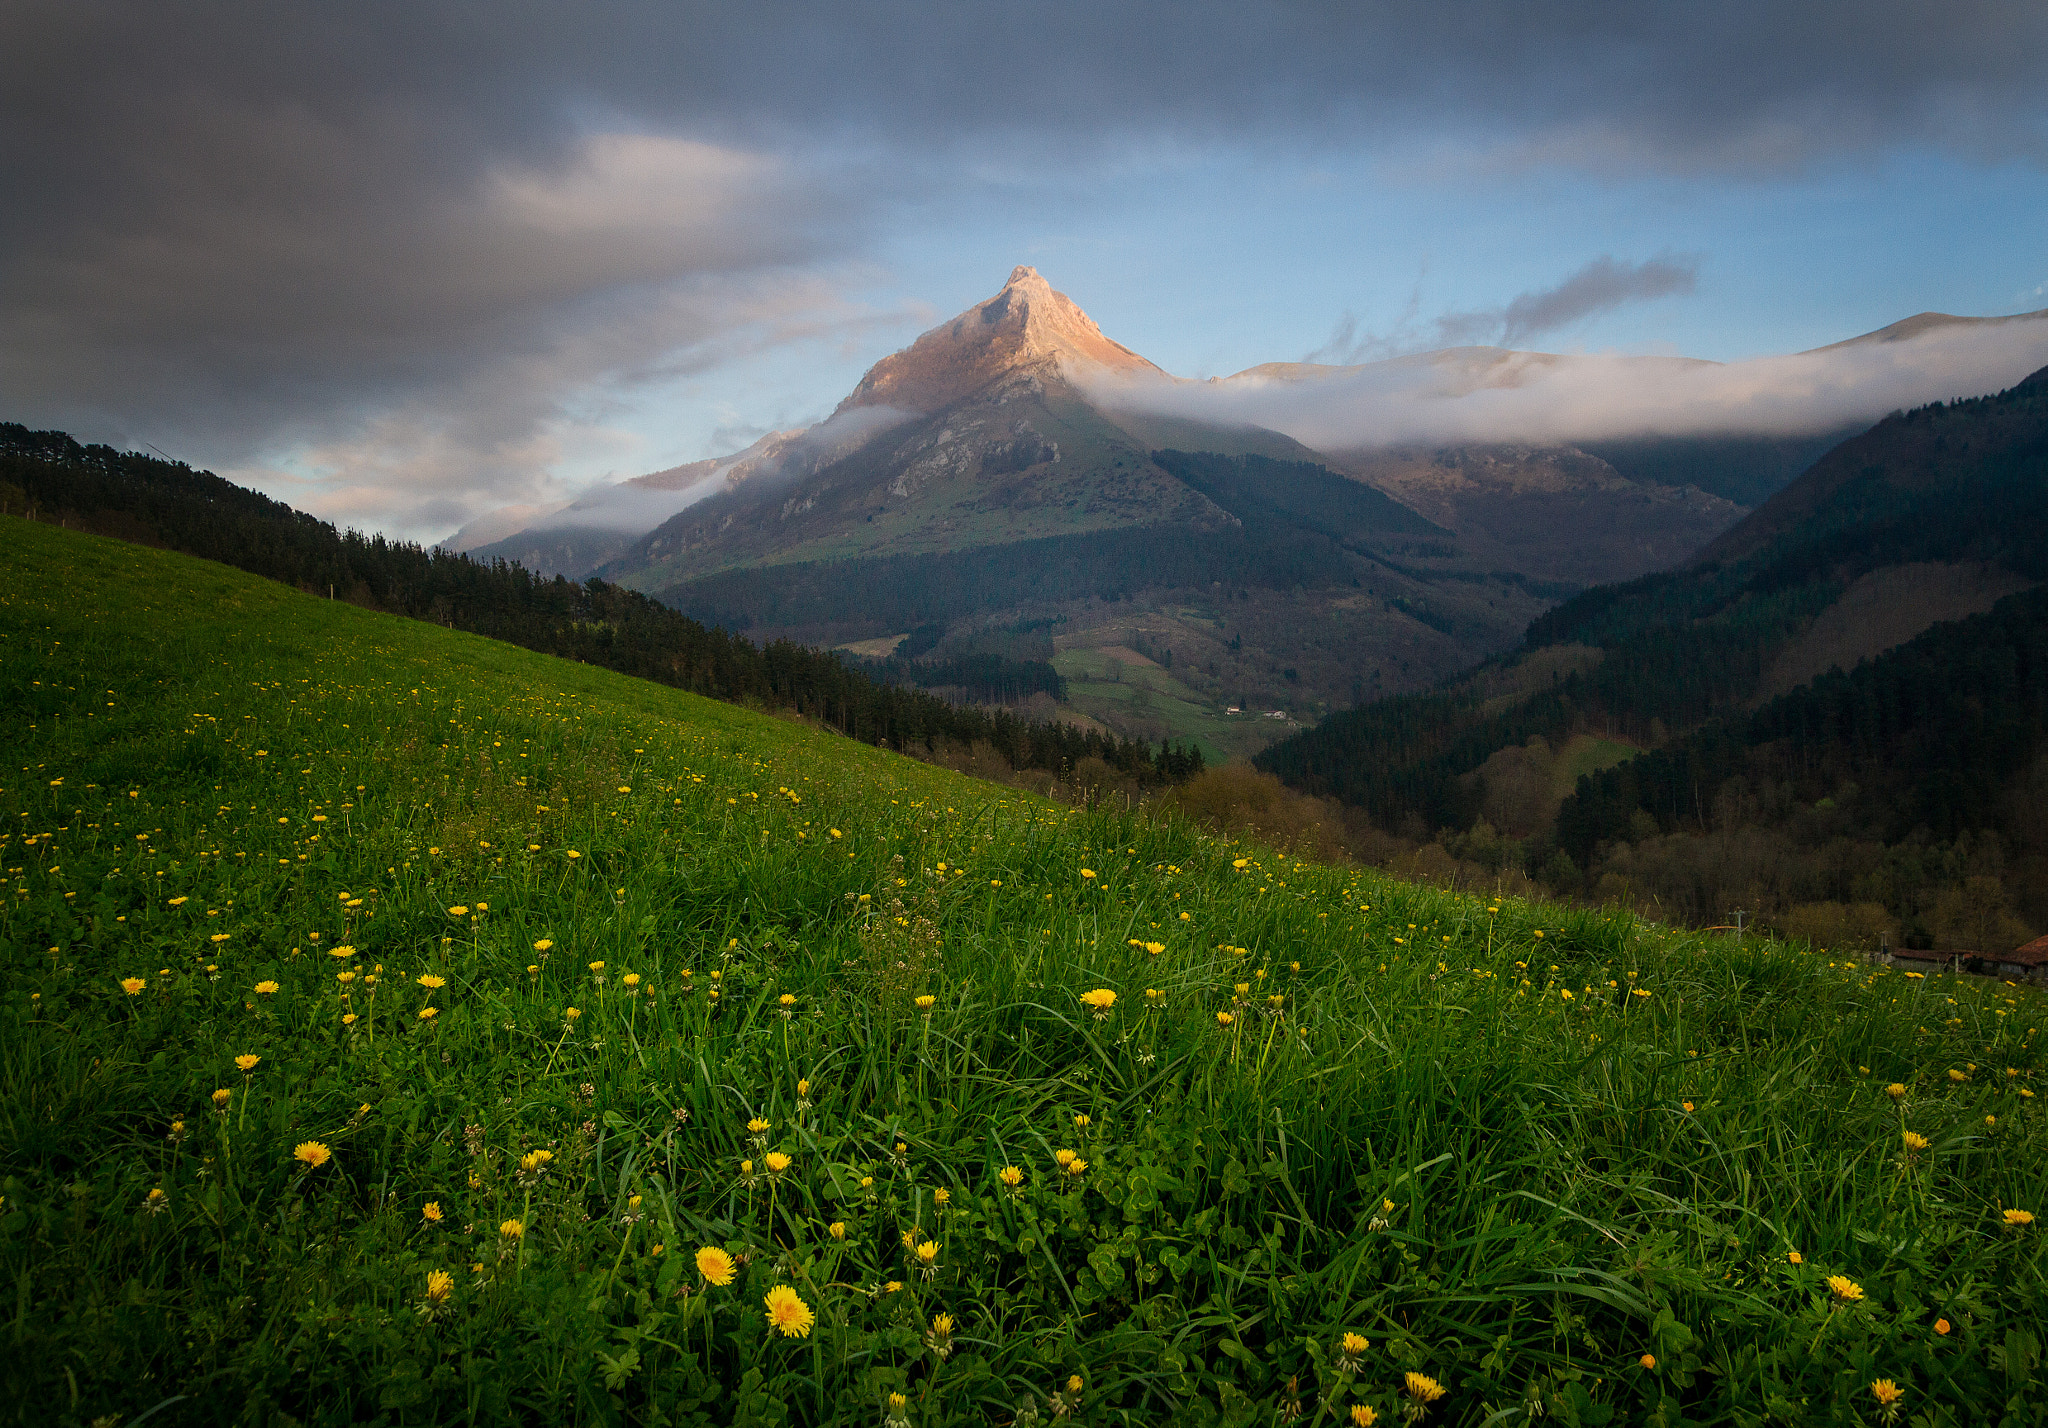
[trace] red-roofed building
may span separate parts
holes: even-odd
[[[1984,970],[1987,974],[2015,980],[2048,982],[2048,936],[2044,936],[2001,956],[1980,958]]]

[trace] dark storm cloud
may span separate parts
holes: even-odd
[[[556,429],[594,391],[837,325],[876,320],[836,297],[872,226],[904,201],[945,202],[972,163],[1053,170],[1152,143],[1362,147],[1470,167],[1556,163],[1606,171],[1770,172],[1904,142],[2039,162],[2048,148],[2039,96],[2048,77],[2048,8],[2032,0],[1718,5],[1408,1],[1370,6],[1257,3],[790,4],[110,4],[19,0],[0,11],[0,374],[11,417],[72,425],[91,435],[181,441],[213,459],[310,441],[344,474],[368,472],[362,502],[398,478],[453,511],[538,469]]]

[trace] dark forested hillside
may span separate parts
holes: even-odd
[[[1199,769],[1201,755],[964,706],[904,684],[878,682],[833,654],[782,640],[760,648],[737,635],[703,625],[649,598],[599,580],[544,579],[503,560],[485,564],[460,555],[336,528],[290,507],[186,465],[76,442],[64,434],[0,423],[0,512],[63,522],[73,527],[192,554],[359,605],[429,621],[719,698],[794,710],[868,742],[929,749],[939,741],[989,744],[1015,767],[1063,770],[1090,756],[1140,781],[1172,780]]]
[[[1350,585],[1374,566],[1371,542],[1390,537],[1448,537],[1446,532],[1378,491],[1311,463],[1156,450],[1151,460],[1235,518],[1236,525],[1217,532],[1171,523],[981,546],[964,551],[787,563],[729,570],[663,588],[659,598],[699,620],[732,629],[800,630],[819,643],[859,640],[939,620],[1084,599],[1126,600],[1134,591],[1174,586],[1279,589]]]
[[[2003,393],[1900,413],[1837,447],[1686,569],[1586,591],[1532,622],[1523,649],[1431,694],[1390,699],[1336,716],[1260,756],[1260,765],[1298,787],[1358,804],[1385,827],[1434,830],[1450,852],[1484,846],[1492,867],[1515,863],[1567,890],[1635,897],[1707,921],[1738,903],[1788,916],[1800,908],[1864,909],[1849,920],[1916,939],[1996,938],[2048,923],[2048,833],[2028,799],[2048,789],[2048,594],[2030,584],[2048,579],[2048,371]],[[1648,752],[1585,773],[1538,818],[1501,828],[1502,789],[1586,736]]]

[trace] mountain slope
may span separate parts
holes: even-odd
[[[1586,592],[1531,622],[1523,651],[1423,699],[1395,700],[1337,717],[1261,757],[1261,764],[1302,787],[1357,801],[1390,826],[1408,815],[1456,835],[1511,815],[1506,790],[1561,743],[1586,731],[1658,751],[1581,779],[1577,792],[1506,829],[1539,866],[1555,848],[1570,860],[1553,870],[1561,884],[1609,871],[1709,919],[1729,896],[1751,904],[1882,902],[1899,928],[1933,935],[1931,892],[1971,864],[2034,922],[2048,920],[2048,847],[2013,791],[2048,779],[2039,633],[2048,617],[2048,370],[1999,395],[1903,413],[1844,443],[1685,569]],[[1682,839],[1784,837],[1774,860],[1747,860],[1744,889],[1699,876]],[[1812,864],[1802,839],[1851,831],[1868,847],[1826,873]],[[1953,849],[1951,871],[1877,871],[1915,840]]]

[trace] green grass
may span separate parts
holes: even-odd
[[[0,819],[0,1196],[0,1412],[21,1423],[247,1423],[1232,1423],[1401,1421],[1408,1372],[1442,1382],[1424,1422],[1882,1422],[1871,1382],[1894,1379],[1916,1423],[2043,1422],[2041,1229],[2006,1229],[2003,1209],[2045,1210],[2036,993],[1917,979],[1768,944],[1675,934],[1620,916],[1470,899],[1202,838],[1185,826],[1067,810],[778,720],[417,623],[366,614],[196,561],[0,519]],[[763,1298],[784,1285],[816,1316],[806,1336],[772,1334]],[[712,1246],[739,1261],[730,1285],[707,1286],[694,1257]],[[1097,987],[1119,994],[1100,1019],[1079,998]],[[1826,1276],[1853,1278],[1862,1299],[1838,1304]]]
[[[1190,743],[1201,748],[1207,761],[1217,764],[1248,758],[1296,727],[1263,718],[1270,710],[1265,706],[1229,717],[1215,700],[1190,688],[1164,669],[1125,662],[1092,647],[1063,650],[1051,660],[1055,669],[1068,680],[1068,706],[1121,731],[1141,728],[1150,737]]]

